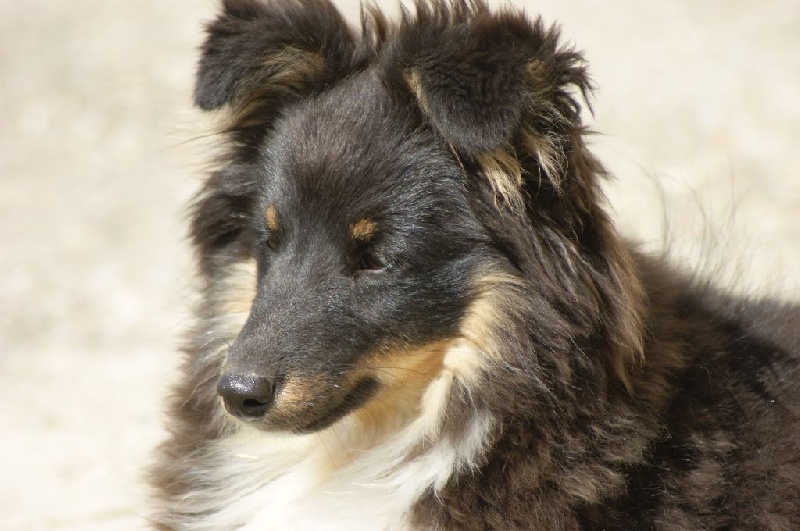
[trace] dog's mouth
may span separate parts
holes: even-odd
[[[343,417],[365,404],[376,392],[380,385],[375,379],[368,377],[358,382],[352,390],[335,406],[320,417],[311,422],[293,430],[296,434],[303,434],[312,433],[327,428]]]

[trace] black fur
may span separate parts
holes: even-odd
[[[466,339],[481,353],[475,379],[455,379],[447,398],[438,441],[465,439],[477,415],[495,420],[471,467],[457,468],[444,487],[431,488],[409,508],[408,522],[421,529],[800,529],[800,322],[797,306],[733,298],[675,272],[662,259],[643,256],[619,237],[606,214],[599,186],[605,171],[585,147],[580,112],[591,86],[580,54],[559,44],[558,31],[511,9],[493,12],[480,0],[420,1],[394,25],[374,9],[366,10],[361,35],[353,34],[328,0],[224,0],[222,14],[210,25],[198,68],[195,101],[203,110],[223,109],[227,150],[193,204],[192,234],[205,287],[197,326],[186,345],[185,377],[177,387],[170,415],[171,438],[161,447],[152,478],[160,507],[152,519],[160,528],[192,528],[225,508],[214,504],[215,485],[197,471],[210,470],[214,445],[242,429],[224,413],[215,389],[222,374],[250,374],[269,380],[277,392],[304,398],[273,405],[263,418],[244,419],[260,431],[319,432],[388,395],[375,360],[401,364],[421,354],[435,361],[439,346]],[[250,290],[239,296],[231,286],[242,263],[258,264]],[[226,318],[243,310],[250,315],[234,331],[225,331]],[[381,415],[405,419],[391,404],[382,403]],[[408,373],[410,387],[437,377]]]

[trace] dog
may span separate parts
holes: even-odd
[[[558,30],[511,8],[492,10],[481,0],[417,1],[392,22],[375,7],[364,7],[361,32],[352,30],[329,0],[224,0],[221,12],[209,25],[198,65],[194,98],[200,108],[218,113],[224,148],[192,206],[190,226],[203,290],[195,327],[186,343],[182,378],[174,390],[168,417],[169,437],[159,448],[150,479],[156,495],[152,521],[157,529],[353,529],[575,530],[800,529],[800,315],[798,305],[734,297],[673,269],[663,257],[645,255],[618,234],[606,211],[600,187],[607,173],[587,148],[581,114],[593,91],[582,55],[560,42]]]

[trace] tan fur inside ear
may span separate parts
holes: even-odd
[[[517,157],[506,149],[501,148],[488,153],[477,154],[475,158],[488,181],[496,197],[503,201],[513,211],[517,213],[523,213],[525,209],[525,202],[522,189],[523,181],[523,169]]]
[[[291,88],[296,90],[302,87],[314,73],[321,71],[325,68],[325,61],[321,54],[304,50],[291,46],[287,46],[277,53],[269,55],[262,64],[271,83],[275,85]]]
[[[254,89],[247,92],[246,100],[233,103],[230,113],[225,117],[221,128],[225,130],[233,128],[245,128],[260,125],[261,116],[259,110],[265,101],[269,101],[279,96],[293,93],[312,83],[314,78],[326,68],[325,59],[321,54],[291,46],[287,46],[277,52],[270,54],[263,60],[257,74],[247,81]]]
[[[520,142],[523,150],[536,156],[542,173],[539,176],[540,181],[543,177],[555,188],[557,192],[561,192],[561,187],[563,175],[566,169],[565,155],[562,150],[550,136],[538,133],[536,130],[529,126],[525,126],[520,137]]]
[[[560,138],[563,133],[557,133],[550,130],[537,131],[536,124],[543,123],[549,128],[569,130],[575,127],[570,118],[565,116],[557,104],[553,92],[553,85],[550,79],[552,66],[540,60],[532,60],[526,66],[528,110],[526,114],[536,117],[536,121],[529,120],[524,123],[518,138],[520,149],[536,157],[542,174],[538,177],[547,179],[556,190],[560,192],[567,165],[566,154]]]

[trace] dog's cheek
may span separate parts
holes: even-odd
[[[404,418],[412,418],[419,414],[422,396],[433,381],[441,375],[444,359],[448,350],[456,339],[436,341],[413,349],[397,348],[370,355],[359,361],[354,368],[353,373],[379,381],[380,390],[365,406],[356,411],[356,415],[361,423],[377,433],[389,428],[385,423]]]

